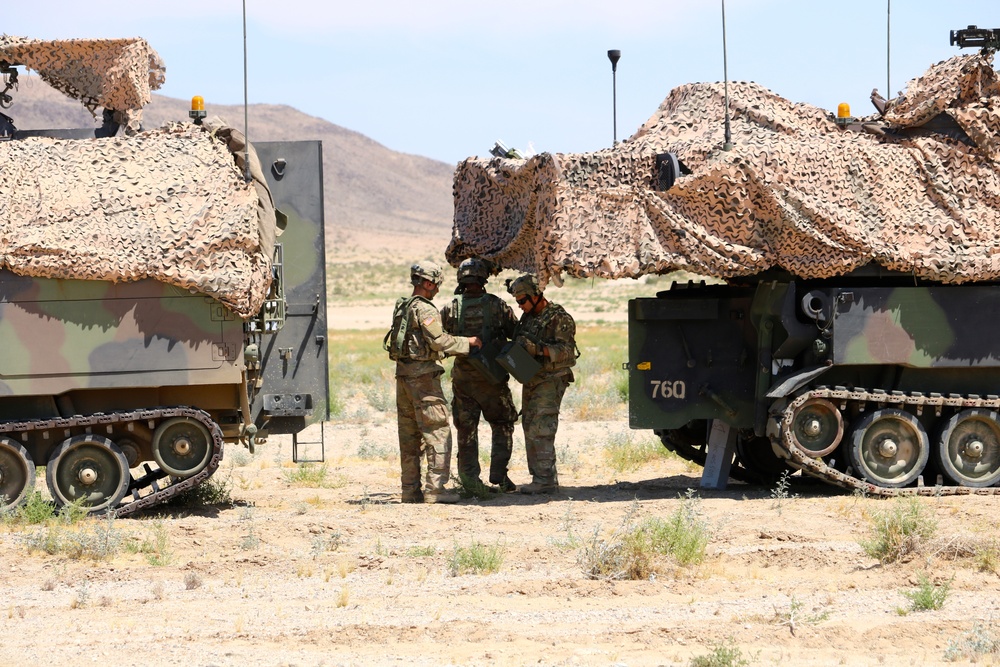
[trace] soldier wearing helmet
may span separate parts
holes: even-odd
[[[485,286],[492,269],[484,260],[469,257],[459,265],[457,275],[459,285],[453,300],[442,307],[441,313],[445,330],[456,336],[476,335],[483,341],[482,354],[457,358],[452,369],[453,394],[452,413],[457,435],[458,471],[464,483],[481,484],[480,475],[478,428],[481,416],[490,424],[492,436],[489,481],[507,493],[517,489],[507,474],[512,450],[514,425],[518,416],[507,381],[509,375],[493,360],[513,334],[517,321],[512,308],[499,297],[487,292]]]
[[[568,386],[575,379],[571,369],[579,355],[575,341],[575,321],[561,306],[546,299],[535,275],[525,274],[507,282],[507,288],[523,313],[512,338],[540,363],[542,369],[522,387],[522,421],[529,472],[532,476],[532,483],[520,486],[520,491],[527,494],[552,493],[559,489],[556,465],[555,438],[562,399]]]
[[[432,262],[424,261],[413,264],[410,271],[413,288],[411,296],[400,298],[394,308],[392,329],[384,337],[383,345],[392,360],[396,361],[396,400],[401,472],[402,502],[454,503],[459,500],[458,494],[444,490],[450,476],[451,432],[440,377],[444,371],[440,361],[445,355],[465,355],[482,345],[477,336],[455,338],[443,330],[440,313],[431,301],[438,292],[443,279],[442,269]],[[422,491],[420,463],[422,453],[426,459],[427,470]]]

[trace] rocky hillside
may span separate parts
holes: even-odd
[[[252,141],[320,139],[323,143],[328,250],[333,254],[357,255],[372,252],[379,253],[404,248],[429,252],[442,251],[450,235],[452,208],[451,184],[453,165],[418,156],[395,152],[360,134],[287,106],[257,104],[249,108],[249,134]],[[81,105],[55,91],[35,77],[23,76],[19,90],[14,93],[14,106],[6,111],[19,129],[90,127],[96,123]],[[152,103],[144,110],[144,126],[155,127],[171,120],[187,120],[188,101],[154,95]],[[242,129],[244,115],[242,106],[205,105],[209,115],[218,115]]]

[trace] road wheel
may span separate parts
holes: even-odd
[[[157,427],[153,435],[152,446],[154,459],[161,469],[171,475],[184,478],[192,476],[201,471],[208,464],[212,450],[211,436],[207,428],[196,420],[185,417],[176,417],[165,421]]]
[[[6,437],[0,437],[0,511],[5,511],[13,509],[21,505],[27,498],[35,487],[35,465],[27,450],[16,441]]]
[[[938,457],[943,473],[960,486],[974,487],[989,487],[1000,481],[1000,425],[997,413],[991,410],[969,409],[954,415],[946,423],[938,439]]]
[[[818,398],[808,400],[796,409],[792,422],[792,439],[796,446],[809,457],[818,458],[828,455],[836,449],[845,433],[841,413],[834,404],[827,400]]]
[[[858,422],[853,431],[850,450],[851,462],[857,474],[874,485],[890,488],[903,487],[913,482],[922,472],[929,458],[929,442],[925,429],[913,415],[894,407],[871,412]]]
[[[126,458],[118,446],[106,438],[88,434],[71,437],[61,443],[51,455],[46,470],[47,484],[53,498],[60,507],[80,500],[90,513],[95,513],[115,509],[126,493],[130,479]]]

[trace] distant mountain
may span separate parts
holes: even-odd
[[[251,141],[304,140],[319,139],[323,144],[328,254],[354,256],[397,254],[402,247],[414,254],[442,253],[451,231],[453,165],[418,156],[395,152],[358,133],[305,114],[289,106],[256,104],[249,107],[249,133]],[[93,127],[96,123],[84,108],[34,77],[22,76],[19,90],[13,93],[14,106],[6,111],[18,129]],[[155,128],[171,120],[188,120],[189,101],[154,95],[152,103],[143,110],[143,125]],[[208,115],[218,115],[242,131],[244,112],[242,106],[205,104]]]

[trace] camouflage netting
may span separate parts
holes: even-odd
[[[702,275],[731,278],[779,267],[805,278],[832,277],[871,263],[947,283],[1000,279],[1000,82],[988,54],[951,57],[908,84],[906,94],[887,103],[884,118],[866,124],[867,133],[840,128],[826,111],[806,104],[794,104],[753,83],[730,83],[733,151],[723,152],[724,84],[689,84],[674,89],[655,114],[634,136],[613,148],[587,154],[541,154],[525,160],[471,158],[459,164],[454,180],[455,218],[448,258],[454,266],[467,256],[483,256],[505,267],[538,273],[542,281],[559,281],[562,273],[580,277],[624,278],[683,269]],[[658,190],[657,153],[674,152],[690,173],[680,177],[669,191]]]
[[[34,70],[48,84],[72,98],[81,101],[93,114],[98,107],[115,111],[115,121],[131,132],[139,129],[142,108],[151,101],[151,90],[159,89],[165,79],[165,67],[158,54],[141,38],[115,39],[35,40],[0,34],[0,59]]]
[[[275,229],[274,209],[256,155],[250,153],[253,183],[247,184],[237,161],[241,162],[244,140],[240,132],[209,122],[202,126],[181,122],[131,136],[84,140],[37,138],[0,142],[0,267],[21,275],[52,278],[127,281],[149,278],[214,296],[243,318],[257,313],[269,289]]]

